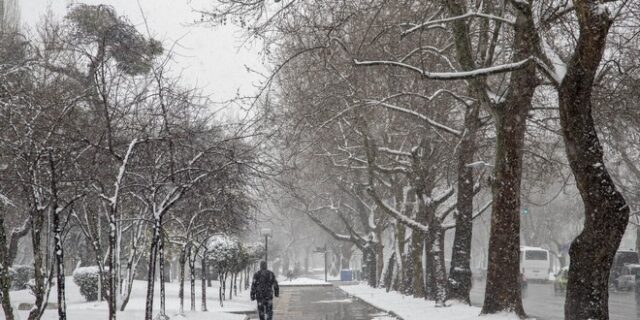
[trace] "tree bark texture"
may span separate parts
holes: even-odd
[[[203,256],[201,260],[201,271],[202,269],[201,276],[201,311],[206,312],[207,310],[207,303],[206,299],[207,295],[207,273],[208,275],[207,268],[207,250],[203,251]]]
[[[513,312],[522,317],[526,316],[522,303],[519,262],[520,256],[520,200],[524,139],[526,128],[526,119],[531,106],[532,98],[539,81],[536,75],[536,65],[531,62],[522,69],[514,71],[511,75],[510,89],[504,102],[498,104],[493,108],[496,125],[496,153],[494,177],[492,188],[493,197],[489,251],[489,260],[485,298],[481,314],[490,314],[502,312]],[[527,3],[512,2],[516,10],[516,20],[514,28],[514,60],[518,61],[537,55],[540,47],[540,42],[533,19],[531,8]]]
[[[5,212],[0,212],[0,257],[2,260],[0,263],[0,296],[2,300],[2,305],[5,316],[7,320],[14,320],[13,308],[11,304],[10,294],[9,290],[11,286],[11,280],[9,275],[10,261],[8,257],[9,253],[8,252],[6,233],[4,223]]]
[[[146,300],[145,311],[145,320],[153,320],[153,310],[154,290],[156,271],[156,267],[158,250],[158,246],[160,237],[161,221],[155,219],[153,227],[153,234],[151,242],[149,258],[148,270],[147,285]]]
[[[597,10],[600,1],[575,0],[574,4],[580,28],[580,34],[574,54],[569,63],[566,75],[560,86],[559,93],[560,117],[568,159],[584,204],[585,212],[584,228],[571,244],[569,252],[571,262],[569,271],[565,307],[565,320],[587,319],[608,319],[608,282],[611,265],[627,225],[630,211],[623,196],[617,189],[604,164],[604,153],[598,137],[592,113],[591,97],[595,76],[603,56],[607,37],[612,21],[607,10]]]
[[[420,232],[413,230],[411,236],[411,248],[410,246],[411,253],[412,281],[411,288],[413,292],[413,296],[417,298],[426,298],[426,292],[422,260],[424,248],[424,235]]]
[[[185,277],[186,263],[187,247],[186,245],[182,248],[181,253],[179,259],[179,285],[180,313],[184,313],[185,287]]]
[[[470,292],[472,284],[472,275],[470,266],[473,223],[472,224],[474,189],[474,181],[473,168],[466,166],[473,162],[476,149],[476,135],[479,125],[479,105],[475,104],[468,108],[465,117],[465,128],[459,149],[458,157],[457,170],[458,175],[457,182],[458,187],[456,209],[456,224],[449,277],[447,287],[447,299],[460,301],[466,304],[470,304]]]
[[[197,249],[193,250],[192,249],[191,255],[188,260],[189,261],[190,279],[190,310],[195,312],[196,308],[196,298],[195,291],[196,291],[195,287],[196,279],[195,268],[195,264],[197,256]]]

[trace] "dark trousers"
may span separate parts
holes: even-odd
[[[273,300],[258,300],[257,302],[258,306],[258,310],[259,318],[261,320],[273,320]]]

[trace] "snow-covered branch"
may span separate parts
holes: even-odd
[[[457,16],[440,19],[432,20],[417,25],[404,31],[402,34],[404,36],[408,35],[419,30],[427,29],[431,27],[448,23],[453,22],[459,20],[474,18],[481,18],[493,20],[505,23],[511,25],[515,24],[514,20],[507,19],[503,17],[479,12],[468,12],[468,13]]]
[[[379,66],[398,67],[417,73],[425,78],[433,80],[449,81],[450,80],[462,80],[510,72],[524,68],[527,64],[533,62],[534,58],[528,58],[521,61],[477,69],[469,71],[445,72],[430,72],[415,66],[397,61],[385,60],[363,61],[354,59],[354,63],[359,66]]]
[[[425,122],[429,125],[435,128],[456,136],[461,136],[462,133],[458,130],[449,127],[443,124],[437,122],[422,114],[412,110],[394,105],[386,102],[374,100],[368,100],[368,105],[378,105],[386,108],[392,110],[410,115],[416,117],[421,120]]]

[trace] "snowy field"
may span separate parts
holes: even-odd
[[[481,308],[460,304],[454,304],[448,307],[442,308],[436,308],[434,302],[402,295],[396,292],[391,292],[387,293],[385,289],[372,288],[364,284],[350,286],[341,286],[340,288],[351,295],[359,298],[376,307],[386,311],[394,313],[406,320],[422,320],[427,319],[450,320],[474,320],[478,319],[487,320],[519,320],[518,316],[508,314],[485,316],[479,316]]]
[[[214,282],[212,287],[207,290],[208,299],[207,304],[209,312],[200,312],[201,298],[200,294],[201,288],[198,281],[196,288],[196,312],[190,312],[190,293],[189,284],[185,282],[185,315],[179,315],[179,300],[178,295],[179,287],[177,282],[166,284],[167,296],[167,315],[172,319],[203,320],[243,320],[245,315],[233,314],[227,312],[245,312],[255,310],[255,303],[249,300],[249,290],[240,292],[231,300],[224,301],[224,307],[221,309],[218,297],[218,283]],[[67,316],[69,320],[84,320],[107,319],[107,302],[86,302],[70,276],[66,281],[67,293]],[[135,320],[144,319],[146,282],[137,280],[134,284],[132,295],[126,310],[118,313],[118,319],[129,320]],[[31,303],[35,300],[28,290],[11,291],[11,298],[14,305],[14,311],[20,320],[27,319],[28,311],[18,311],[18,304],[23,303]],[[48,309],[42,319],[47,320],[57,319],[57,309]],[[156,293],[154,301],[154,317],[159,311],[159,286],[156,282]],[[49,300],[52,304],[58,299],[53,287]],[[0,307],[0,319],[5,319],[2,309]]]

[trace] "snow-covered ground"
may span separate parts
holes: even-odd
[[[386,311],[391,311],[406,320],[420,320],[429,319],[452,320],[519,320],[518,317],[512,314],[503,314],[479,317],[480,308],[461,304],[454,304],[448,307],[440,308],[436,308],[434,302],[402,295],[396,292],[391,292],[387,293],[385,289],[372,288],[364,284],[349,286],[341,286],[340,288],[351,295],[359,298],[376,307]]]
[[[208,312],[200,312],[201,300],[201,289],[199,280],[196,286],[196,312],[188,311],[190,307],[190,293],[189,284],[185,282],[185,316],[179,315],[179,300],[178,295],[179,287],[177,282],[166,284],[167,296],[167,315],[172,319],[203,320],[240,320],[245,319],[243,315],[227,313],[230,312],[246,312],[255,310],[255,303],[249,300],[249,291],[239,292],[237,297],[224,301],[224,307],[220,307],[218,296],[218,283],[214,282],[213,287],[207,289],[207,302]],[[66,281],[67,293],[67,315],[69,320],[82,320],[107,319],[107,302],[86,302],[84,298],[80,293],[78,288],[69,276]],[[147,283],[143,281],[135,281],[130,301],[125,311],[118,313],[118,318],[125,320],[138,320],[144,318],[145,296]],[[18,311],[18,304],[23,303],[31,303],[35,300],[28,290],[11,291],[11,296],[15,312],[19,319],[27,319],[28,311]],[[43,320],[53,320],[58,318],[56,309],[48,309],[43,316]],[[154,316],[159,312],[159,284],[156,282],[156,293],[154,301]],[[53,287],[49,301],[55,303],[57,296]],[[1,307],[0,309],[0,320],[5,318]]]
[[[277,283],[281,286],[318,286],[331,285],[331,284],[322,280],[310,278],[301,277],[299,278],[295,278],[291,280],[289,280],[285,278],[279,278]]]

